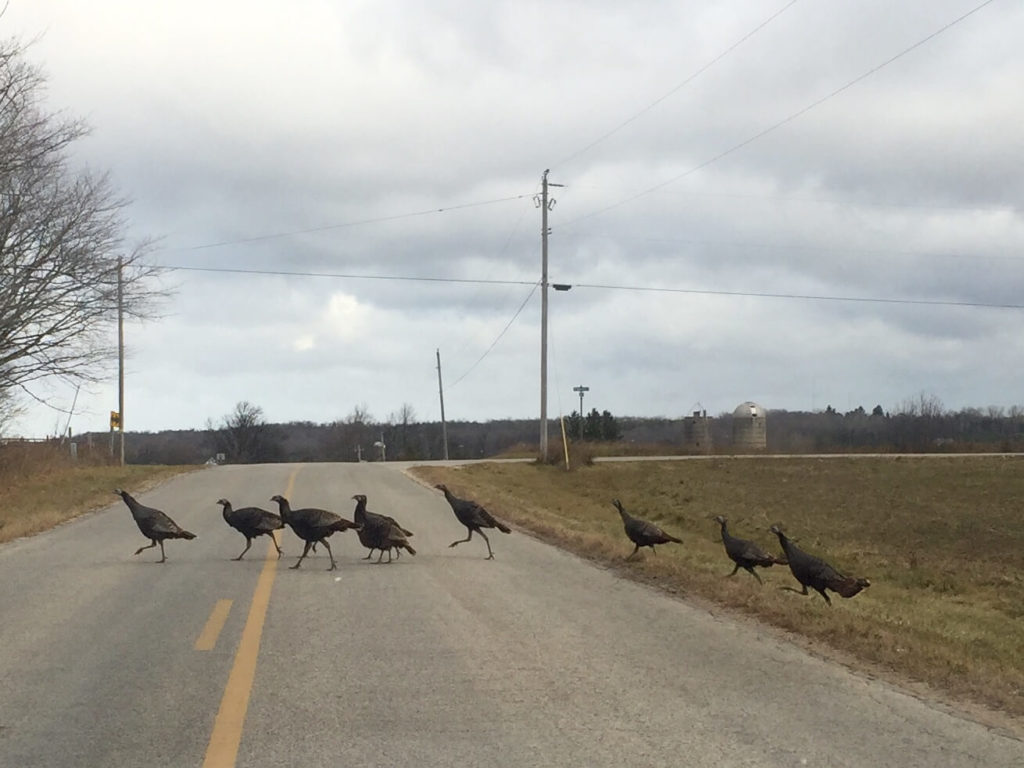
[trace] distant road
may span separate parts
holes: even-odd
[[[715,459],[728,460],[763,459],[826,459],[849,458],[920,458],[925,459],[936,458],[990,457],[995,458],[1024,457],[1023,453],[829,453],[807,454],[777,454],[761,453],[759,454],[711,454],[689,455],[595,457],[594,462],[661,461],[686,460],[711,460]]]
[[[167,543],[168,563],[157,566],[153,549],[132,557],[143,541],[123,504],[111,494],[111,507],[42,535],[0,545],[0,765],[128,767],[151,766],[575,766],[704,766],[960,767],[1024,765],[1024,743],[814,657],[748,622],[719,616],[628,580],[520,533],[490,536],[497,558],[486,562],[483,541],[447,547],[464,534],[440,494],[405,477],[395,464],[220,466],[179,477],[140,497],[198,534],[197,540]],[[269,496],[288,491],[294,506],[317,505],[350,516],[352,493],[367,493],[370,509],[391,514],[413,531],[417,553],[388,566],[368,563],[352,532],[331,539],[339,569],[328,573],[326,552],[309,557],[299,571],[288,570],[301,548],[290,531],[283,537],[284,559],[266,560],[268,544],[262,539],[242,562],[230,562],[245,542],[222,522],[217,498],[270,507]]]

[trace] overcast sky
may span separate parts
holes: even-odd
[[[267,421],[332,422],[361,405],[381,421],[408,403],[423,422],[440,417],[435,350],[440,348],[448,419],[531,418],[540,414],[541,214],[534,201],[545,168],[552,183],[549,280],[575,286],[549,295],[549,415],[567,414],[579,405],[573,386],[590,386],[583,405],[623,416],[682,416],[701,406],[713,415],[749,400],[788,410],[893,408],[926,392],[950,409],[1024,404],[1024,209],[1024,3],[974,0],[710,0],[634,2],[235,0],[141,3],[136,0],[10,0],[0,31],[32,43],[28,56],[47,72],[49,106],[87,119],[93,133],[75,146],[75,163],[111,173],[130,206],[131,236],[161,238],[150,260],[175,269],[163,281],[176,290],[158,321],[127,325],[126,429],[201,428],[245,399],[263,408]],[[103,430],[117,399],[115,360],[107,383],[81,391],[71,423],[73,431]],[[16,426],[29,437],[63,430],[68,416],[34,404]],[[75,389],[55,382],[37,390],[59,408],[70,409]]]

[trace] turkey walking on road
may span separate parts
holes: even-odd
[[[151,544],[140,548],[134,552],[135,556],[145,550],[159,545],[161,552],[161,560],[156,562],[162,563],[166,561],[163,540],[168,539],[183,539],[190,540],[196,538],[195,534],[183,529],[161,510],[142,505],[127,492],[120,489],[115,489],[114,493],[120,496],[129,508],[135,521],[143,535],[151,540]]]
[[[392,559],[391,551],[395,550],[399,557],[402,548],[414,556],[416,552],[408,542],[407,537],[414,534],[401,526],[391,517],[372,512],[366,508],[367,498],[364,494],[357,494],[352,497],[356,502],[354,522],[362,527],[358,530],[358,536],[361,543],[371,551],[365,559],[370,559],[373,551],[379,549],[380,553],[377,563],[381,562],[384,552],[388,551],[389,563]]]
[[[668,534],[656,525],[648,521],[633,516],[626,512],[619,499],[614,499],[613,503],[621,516],[626,534],[635,545],[635,549],[626,559],[633,558],[641,547],[650,547],[656,555],[655,545],[669,543],[682,543],[681,539]]]
[[[467,528],[468,534],[466,539],[458,540],[451,543],[449,547],[454,547],[461,543],[470,541],[474,532],[479,533],[484,539],[488,549],[488,559],[493,559],[494,557],[487,535],[483,532],[482,528],[496,528],[504,534],[511,533],[511,529],[500,521],[495,518],[483,507],[474,501],[457,497],[443,484],[437,484],[436,488],[442,490],[458,520]]]
[[[336,570],[336,564],[327,538],[337,531],[342,531],[359,527],[354,523],[326,510],[315,508],[305,508],[292,510],[287,499],[280,495],[275,495],[270,499],[278,503],[281,518],[305,544],[303,551],[295,565],[289,567],[296,570],[315,543],[322,543],[329,553],[331,564],[328,570]]]
[[[754,542],[733,536],[728,531],[726,518],[720,515],[713,519],[720,524],[722,540],[728,557],[735,563],[734,570],[727,576],[731,577],[736,574],[739,569],[743,568],[756,578],[759,583],[764,583],[754,569],[755,566],[764,567],[770,567],[776,564],[786,564],[785,559],[776,557],[763,550]]]
[[[262,535],[266,535],[271,539],[280,559],[282,552],[272,531],[285,527],[279,516],[258,507],[248,507],[233,509],[230,501],[221,497],[217,503],[222,506],[224,519],[227,524],[243,534],[246,539],[246,546],[240,555],[232,560],[240,561],[252,545],[252,540]]]
[[[819,558],[809,554],[796,547],[777,525],[772,525],[768,531],[777,534],[793,576],[803,585],[800,594],[808,595],[808,587],[816,589],[830,606],[831,602],[825,590],[830,589],[845,598],[853,597],[871,584],[867,578],[856,578],[843,575],[830,565]],[[795,588],[785,587],[783,588],[796,592]]]

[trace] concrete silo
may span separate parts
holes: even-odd
[[[703,453],[710,453],[712,447],[710,422],[705,411],[694,411],[692,415],[684,418],[683,423],[683,444],[688,449]]]
[[[745,451],[764,450],[767,444],[766,435],[766,412],[764,408],[756,403],[748,401],[737,406],[733,413],[733,445],[736,450]]]

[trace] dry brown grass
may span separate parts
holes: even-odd
[[[427,482],[446,482],[455,493],[476,498],[502,517],[572,551],[673,591],[713,601],[794,633],[901,682],[922,682],[963,702],[976,702],[1020,719],[1024,714],[1024,529],[1019,501],[1024,497],[1024,458],[982,456],[962,458],[713,458],[695,461],[604,463],[572,471],[533,464],[482,464],[456,468],[422,467],[413,471]],[[807,549],[852,575],[870,577],[873,586],[849,601],[835,597],[831,609],[818,596],[804,597],[778,588],[797,584],[785,566],[762,570],[763,588],[744,571],[727,580],[732,564],[725,555],[713,516],[726,515],[734,535],[755,540],[775,552],[779,542],[765,530],[777,521]],[[610,499],[618,497],[632,513],[651,519],[684,539],[684,545],[666,545],[626,563],[623,558],[632,550]]]
[[[0,510],[0,542],[41,532],[81,514],[110,504],[114,498],[112,492],[115,487],[143,488],[177,474],[195,469],[189,466],[118,466],[110,464],[107,456],[101,450],[91,454],[84,450],[77,461],[70,460],[67,447],[55,442],[41,443],[12,443],[0,446],[0,486],[3,490],[3,506]]]

